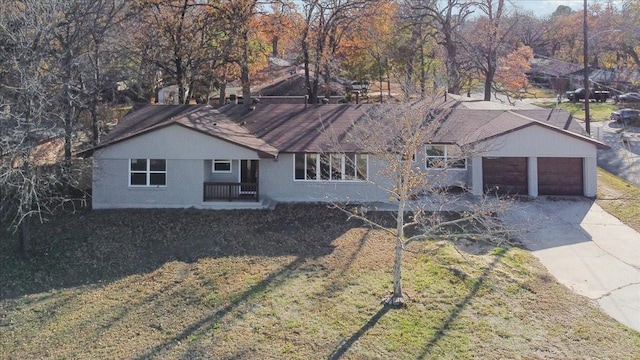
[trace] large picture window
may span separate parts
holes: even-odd
[[[130,159],[130,175],[129,177],[130,181],[129,186],[166,186],[166,159]]]
[[[358,180],[362,181],[367,180],[368,156],[363,154],[348,153],[346,154],[312,154],[297,153],[294,157],[294,180],[301,180],[349,181]]]
[[[439,169],[466,169],[466,161],[459,147],[448,145],[427,145],[425,149],[425,164],[426,168]]]

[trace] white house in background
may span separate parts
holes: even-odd
[[[180,105],[179,98],[179,85],[170,85],[159,90],[158,92],[157,103],[164,105]],[[185,98],[189,98],[189,89],[185,89]]]
[[[389,202],[388,195],[372,183],[386,182],[379,174],[386,164],[346,142],[341,145],[341,154],[327,154],[327,142],[321,130],[328,124],[336,131],[347,131],[350,125],[375,105],[349,105],[258,104],[254,110],[231,104],[218,109],[205,105],[146,105],[132,109],[99,145],[84,152],[82,156],[93,156],[93,208],[221,208],[258,207],[271,202],[313,202],[333,200],[356,202]],[[596,153],[607,146],[586,136],[583,130],[567,112],[551,110],[474,110],[449,102],[442,105],[453,108],[430,143],[416,157],[416,166],[428,169],[453,154],[459,146],[493,144],[481,155],[456,162],[449,171],[448,185],[464,187],[477,196],[487,191],[533,196],[546,195],[575,195],[591,197],[596,195]]]

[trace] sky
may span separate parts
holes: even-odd
[[[584,6],[584,0],[511,0],[524,10],[528,10],[532,11],[537,15],[549,15],[555,11],[559,5],[570,6],[574,10],[582,10]],[[596,2],[604,3],[604,0],[587,0],[588,6]],[[618,4],[622,1],[614,1],[614,3]]]

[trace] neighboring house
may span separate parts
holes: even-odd
[[[227,105],[219,109],[206,105],[147,105],[132,109],[98,146],[80,155],[93,157],[93,208],[135,208],[180,207],[214,208],[259,206],[266,202],[314,202],[331,200],[357,202],[389,202],[388,195],[373,183],[389,183],[378,174],[386,165],[372,155],[364,154],[342,137],[353,123],[375,105],[347,105],[257,104],[254,110],[238,105]],[[584,135],[582,129],[567,112],[551,110],[470,110],[449,102],[443,107],[455,107],[444,121],[430,143],[416,157],[416,166],[429,167],[450,156],[458,146],[473,144],[486,148],[483,154],[453,164],[447,185],[464,186],[477,195],[494,188],[503,193],[537,196],[546,194],[596,196],[596,151],[608,147]],[[338,139],[341,153],[327,154],[337,143],[329,138]],[[330,128],[331,137],[324,130]]]
[[[591,87],[610,90],[615,94],[637,90],[640,82],[640,71],[633,69],[589,69],[588,77]],[[572,88],[584,87],[584,69],[580,69],[568,75]]]
[[[563,93],[571,87],[569,76],[570,74],[583,68],[580,64],[576,64],[562,61],[550,58],[542,57],[534,57],[530,62],[531,68],[527,73],[528,79],[530,83],[543,87],[547,87],[555,90],[559,93]]]
[[[180,104],[179,99],[179,85],[170,85],[159,90],[158,93],[157,103],[165,105],[176,105]],[[185,91],[185,98],[189,98],[189,91],[187,88]]]
[[[546,57],[537,56],[530,61],[531,69],[526,73],[530,83],[543,87],[548,87],[561,94],[568,90],[584,87],[584,65],[566,62]],[[588,71],[588,76],[591,87],[611,90],[618,93],[637,90],[640,79],[640,71],[633,69],[602,69],[598,68],[594,69],[590,68]]]

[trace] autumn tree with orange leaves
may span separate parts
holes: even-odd
[[[495,88],[506,94],[507,96],[512,97],[518,96],[518,94],[521,90],[525,90],[529,85],[526,74],[526,72],[530,70],[530,61],[533,57],[533,52],[531,48],[527,46],[522,46],[503,57],[499,58],[497,70],[495,76]]]
[[[271,56],[281,58],[288,58],[295,54],[291,51],[295,49],[295,43],[297,39],[301,19],[299,15],[296,11],[296,6],[292,1],[276,1],[269,5],[267,10],[258,15],[258,26],[260,30],[268,40],[270,44]]]
[[[466,36],[470,60],[474,62],[475,68],[479,74],[483,83],[484,101],[490,101],[493,88],[494,90],[495,77],[498,70],[498,65],[499,59],[507,54],[510,37],[513,29],[517,24],[517,17],[507,15],[506,0],[481,0],[477,4],[483,15],[474,21],[473,26],[469,28]]]
[[[300,37],[302,58],[305,74],[305,81],[310,102],[316,104],[320,91],[321,75],[324,79],[326,97],[331,93],[328,85],[332,76],[337,72],[337,66],[336,55],[346,30],[352,26],[355,22],[363,20],[363,15],[367,14],[366,10],[378,2],[375,0],[303,0],[303,24]]]
[[[343,73],[347,78],[360,81],[377,80],[379,89],[379,101],[383,103],[383,92],[384,82],[387,82],[387,91],[389,91],[389,59],[392,55],[391,50],[394,45],[395,30],[394,21],[398,7],[397,3],[393,1],[380,1],[376,6],[367,9],[367,14],[362,15],[363,21],[356,21],[347,29],[336,55],[342,66]]]

